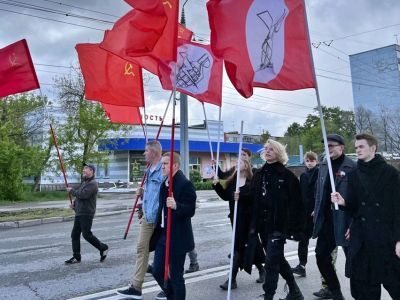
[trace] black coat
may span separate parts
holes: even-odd
[[[260,234],[261,238],[265,238],[268,235],[277,232],[283,234],[285,238],[299,240],[303,238],[304,234],[304,222],[303,218],[304,214],[301,196],[299,181],[295,175],[283,165],[279,162],[269,165],[267,163],[261,168],[257,170],[253,177],[251,185],[251,190],[254,201],[252,216],[252,223],[251,228]],[[269,207],[266,207],[265,202],[269,198]],[[264,187],[268,193],[263,195]]]
[[[400,184],[398,171],[393,167],[387,164],[381,156],[377,155],[374,159],[369,162],[358,161],[357,170],[349,175],[349,189],[345,207],[351,214],[353,219],[346,263],[346,276],[360,280],[364,280],[374,283],[390,283],[400,284],[400,260],[395,254],[395,243],[400,240]]]
[[[196,207],[196,198],[197,198],[195,189],[193,185],[184,175],[179,169],[173,178],[173,196],[177,204],[176,210],[171,209],[171,244],[170,252],[176,254],[184,254],[194,249],[194,240],[191,219],[194,216]],[[166,179],[161,185],[160,189],[159,204],[157,219],[156,231],[165,234],[167,225],[167,215],[166,200],[168,193],[168,188],[165,183]],[[161,228],[162,210],[164,210],[164,228]]]
[[[319,169],[317,165],[315,168],[309,169],[306,168],[306,171],[300,175],[300,185],[301,191],[304,210],[305,216],[304,215],[305,225],[305,233],[308,239],[312,236],[313,226],[314,225],[313,221],[312,212],[314,211],[315,201],[315,188],[318,175],[318,171]]]
[[[326,191],[325,186],[329,180],[328,173],[328,166],[325,158],[324,161],[320,164],[318,177],[316,187],[314,218],[314,228],[312,237],[315,238],[319,235],[326,218],[333,218],[333,225],[336,244],[338,246],[347,246],[348,242],[345,238],[345,234],[351,223],[351,218],[348,212],[342,208],[339,208],[339,210],[331,209],[332,216],[325,216],[325,201],[330,201],[330,195],[325,195]],[[346,156],[345,156],[343,161],[339,168],[337,174],[334,174],[334,180],[337,193],[338,192],[345,198],[346,198],[348,187],[348,174],[352,172],[356,167],[356,163]]]

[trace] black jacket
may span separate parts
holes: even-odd
[[[71,195],[75,197],[75,209],[75,216],[86,215],[94,216],[96,211],[96,203],[98,190],[98,186],[97,182],[94,177],[84,180],[78,188],[71,190]]]
[[[304,222],[303,217],[304,215],[299,182],[296,176],[282,164],[277,162],[269,165],[267,162],[262,168],[257,170],[253,177],[251,185],[251,190],[254,201],[252,217],[252,223],[251,228],[260,234],[262,238],[275,232],[280,233],[286,238],[298,240],[302,238],[304,234]]]
[[[326,211],[325,209],[326,205],[332,205],[330,201],[330,194],[327,194],[325,187],[329,182],[327,161],[325,160],[320,164],[318,177],[316,187],[315,205],[314,214],[314,228],[312,237],[314,238],[318,237],[324,223],[327,218],[332,219],[336,245],[339,246],[347,246],[348,242],[345,238],[345,234],[351,223],[351,218],[348,212],[339,206],[339,210],[331,209],[330,211],[331,215],[327,216],[325,215]],[[346,156],[345,156],[343,161],[339,167],[338,171],[334,175],[334,180],[337,193],[338,192],[345,198],[346,198],[348,187],[348,174],[352,172],[356,167],[356,163]],[[329,200],[329,204],[325,202]]]
[[[400,240],[400,184],[398,171],[393,167],[387,164],[381,156],[377,155],[374,159],[368,162],[358,161],[357,170],[349,175],[349,189],[345,207],[351,214],[353,219],[346,263],[346,276],[360,280],[365,280],[372,283],[400,283],[400,260],[395,254],[395,243]]]
[[[196,207],[196,198],[197,198],[195,189],[193,185],[184,175],[179,169],[173,178],[173,196],[177,204],[176,210],[171,209],[171,247],[170,249],[171,253],[180,254],[186,253],[194,249],[194,240],[191,219],[194,216]],[[156,230],[161,231],[161,234],[165,234],[167,225],[167,215],[166,200],[168,193],[168,188],[166,185],[166,179],[160,186],[159,207],[157,218],[157,226]],[[164,216],[164,228],[161,228],[162,215]],[[165,212],[162,214],[162,210]]]
[[[304,210],[305,215],[304,219],[306,223],[305,226],[305,233],[308,239],[311,237],[313,229],[313,221],[312,212],[314,211],[315,201],[315,188],[318,175],[318,171],[319,169],[317,165],[315,168],[309,169],[306,168],[306,171],[300,175],[300,185],[301,191]]]

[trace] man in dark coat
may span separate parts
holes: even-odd
[[[356,138],[355,146],[358,159],[357,168],[349,177],[349,187],[347,196],[345,197],[339,193],[332,193],[332,201],[344,206],[353,215],[353,221],[350,230],[350,239],[346,263],[346,276],[350,278],[352,296],[357,300],[378,300],[381,296],[381,283],[394,299],[400,299],[400,184],[398,171],[386,163],[382,156],[376,154],[377,144],[376,138],[368,134],[358,134]]]
[[[80,243],[80,237],[82,233],[85,240],[99,250],[100,254],[100,262],[103,262],[107,256],[108,248],[106,244],[100,242],[92,233],[91,229],[96,209],[96,201],[98,189],[98,185],[95,179],[95,166],[92,164],[84,164],[83,171],[83,181],[78,188],[67,187],[67,191],[76,198],[70,206],[75,212],[75,216],[73,228],[71,233],[73,257],[65,261],[66,264],[72,264],[81,262]]]
[[[180,169],[180,157],[177,153],[173,153],[173,157],[172,188],[173,192],[171,197],[168,197],[169,180],[167,178],[161,185],[158,218],[156,231],[160,232],[160,236],[156,244],[152,274],[159,284],[163,291],[158,294],[156,299],[163,299],[184,300],[186,295],[185,284],[183,276],[186,253],[194,249],[194,241],[191,220],[195,213],[196,203],[196,193],[193,184],[185,177]],[[166,242],[167,212],[167,208],[171,208],[171,224],[169,270],[168,288],[164,289],[164,267]],[[162,158],[162,169],[164,175],[169,175],[170,165],[170,153],[165,153]]]
[[[313,238],[318,237],[315,251],[318,268],[326,283],[332,295],[332,299],[339,300],[344,299],[341,290],[339,281],[333,265],[331,253],[338,246],[342,246],[345,253],[348,243],[348,232],[351,220],[348,212],[343,209],[336,210],[333,206],[330,200],[330,196],[332,189],[329,177],[327,161],[326,157],[320,165],[316,188],[316,192],[314,214],[314,223]],[[344,141],[343,137],[337,134],[327,134],[329,153],[328,159],[331,159],[332,168],[336,190],[343,195],[347,195],[348,183],[348,174],[355,169],[356,164],[344,154]]]

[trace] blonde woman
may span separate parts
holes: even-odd
[[[251,191],[254,201],[252,218],[251,233],[259,235],[266,253],[265,267],[266,275],[263,287],[265,292],[264,299],[272,300],[276,291],[279,274],[285,279],[289,287],[289,292],[285,300],[302,300],[304,298],[298,286],[295,281],[291,268],[284,256],[284,247],[287,238],[293,239],[297,239],[301,238],[302,232],[302,221],[303,211],[299,181],[295,175],[285,167],[288,160],[288,156],[284,146],[279,142],[272,140],[268,140],[264,146],[264,150],[262,156],[266,162],[263,166],[255,172],[251,184]]]
[[[236,277],[239,270],[244,268],[244,258],[250,225],[250,220],[252,209],[252,200],[250,192],[250,183],[253,175],[252,172],[252,168],[249,160],[241,159],[240,162],[239,194],[236,193],[236,182],[237,174],[236,169],[234,172],[226,181],[224,186],[222,186],[217,178],[213,183],[213,188],[222,199],[229,202],[229,206],[230,212],[229,217],[232,225],[233,222],[235,199],[238,199],[238,204],[236,226],[234,251],[232,277],[232,283],[231,288],[233,289],[237,288]],[[263,283],[264,271],[262,264],[265,257],[262,253],[261,243],[259,247],[262,256],[256,255],[255,259],[251,261],[257,266],[261,277],[256,282]],[[228,289],[228,280],[219,286],[221,289],[226,290]]]

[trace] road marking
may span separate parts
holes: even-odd
[[[214,278],[225,276],[229,273],[229,265],[225,265],[202,270],[184,275],[185,280],[185,284],[189,284],[198,282]],[[126,286],[118,288],[101,292],[86,295],[68,299],[69,300],[109,300],[121,299],[122,296],[117,296],[116,294],[117,290],[126,288]],[[147,294],[155,292],[160,290],[160,288],[155,280],[144,282],[143,286],[142,295]],[[285,258],[289,261],[298,260],[297,251],[291,251],[286,253],[285,254]],[[315,247],[310,247],[309,250],[308,256],[315,256]],[[252,267],[255,268],[255,266]]]
[[[226,223],[219,224],[209,225],[204,226],[202,227],[208,228],[215,227],[219,227],[229,225],[232,223],[228,222]]]

